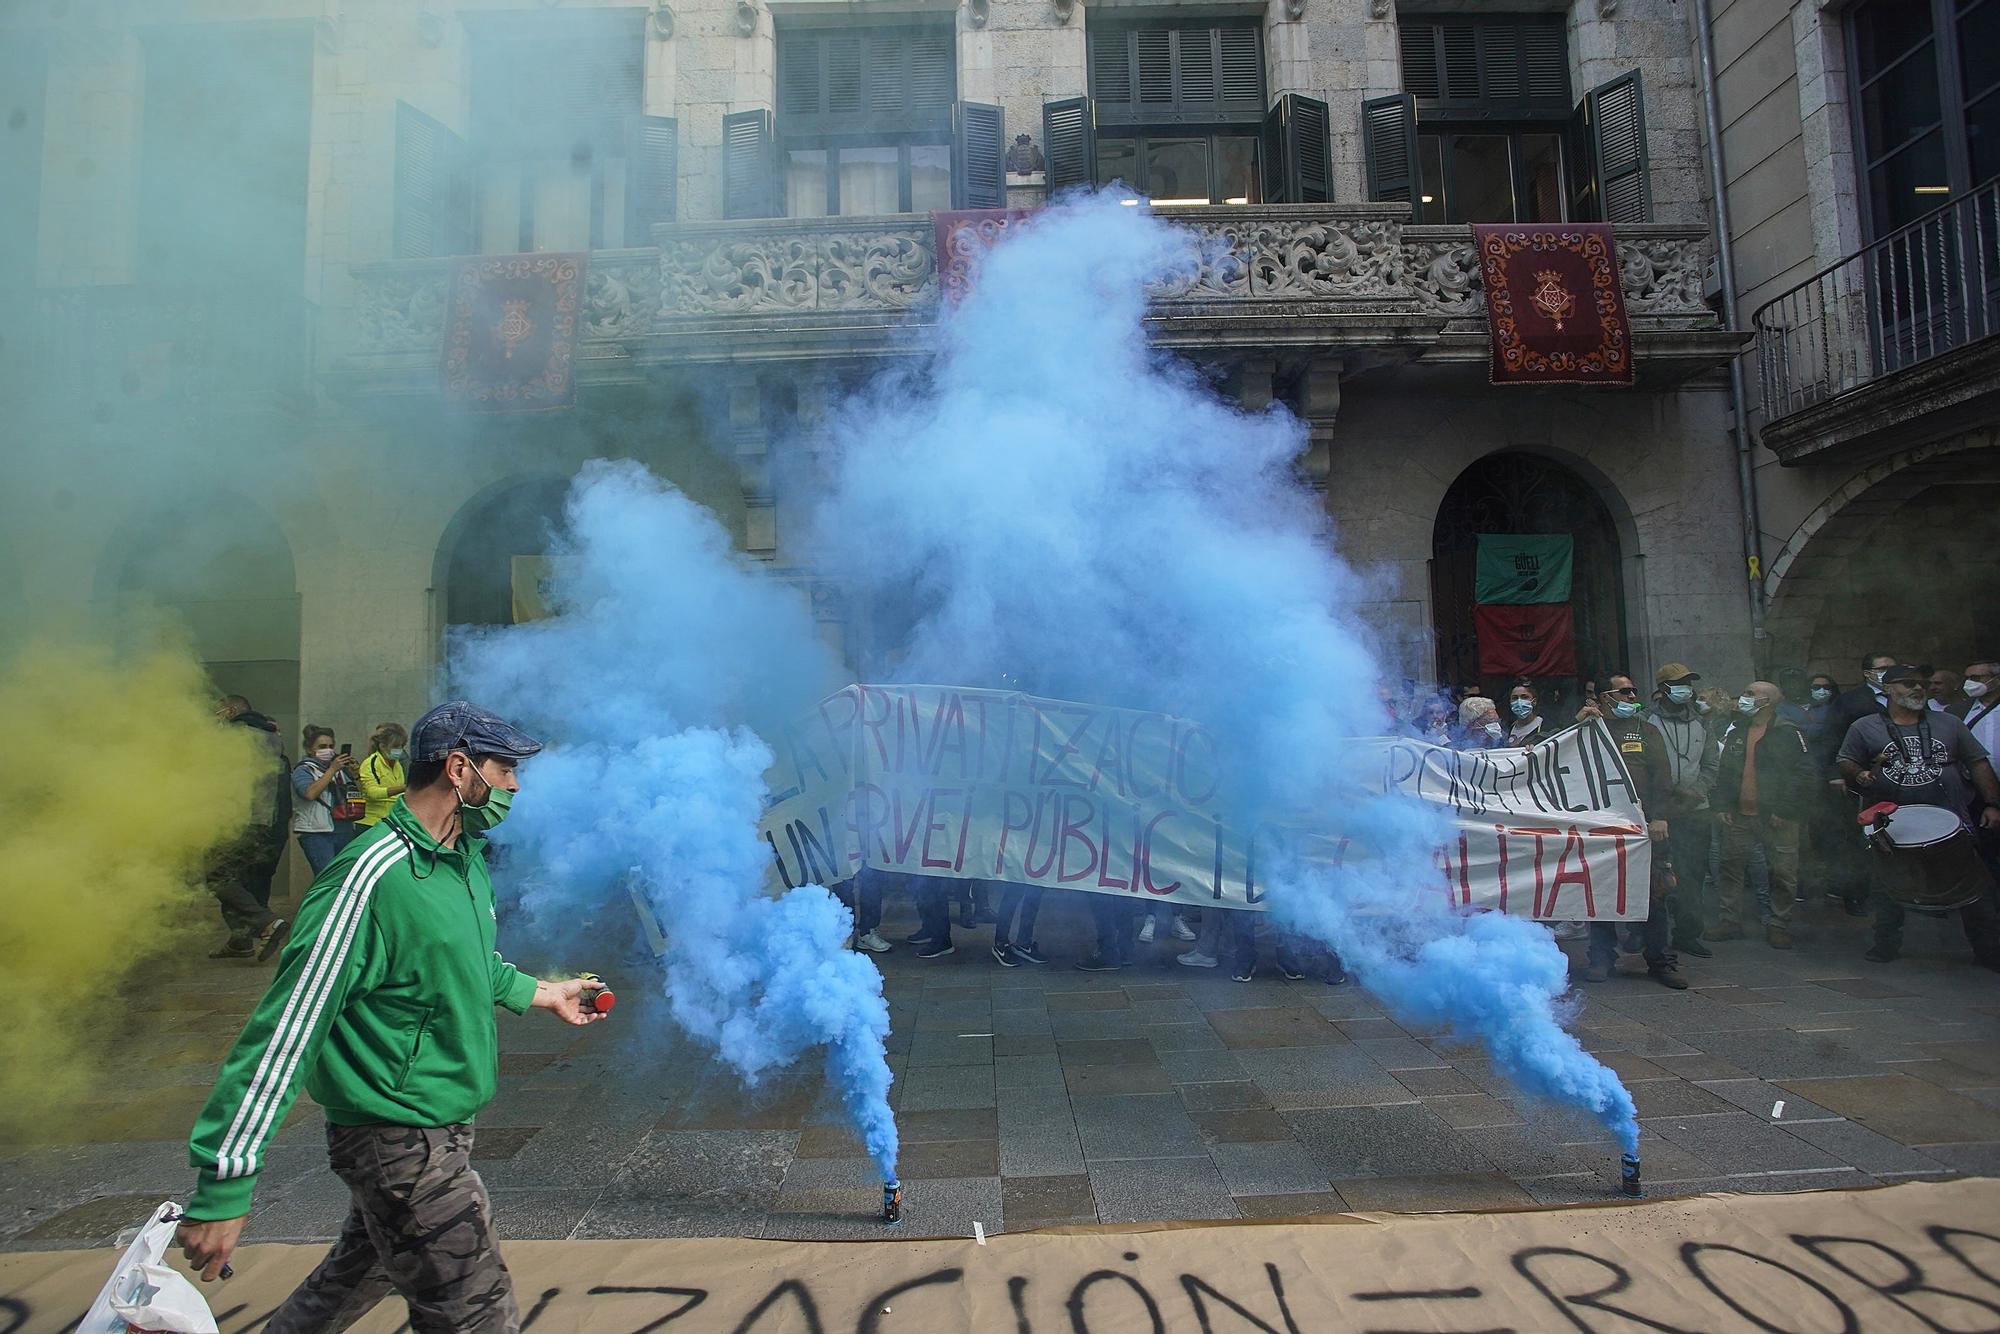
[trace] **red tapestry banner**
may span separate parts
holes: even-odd
[[[529,253],[455,258],[449,281],[442,377],[446,401],[476,411],[535,411],[566,408],[575,402],[574,360],[584,307],[588,254]]]
[[[969,290],[984,255],[1000,238],[1004,230],[1030,216],[1032,209],[938,211],[932,214],[940,289],[946,302],[956,301]]]
[[[1629,386],[1634,382],[1630,329],[1623,300],[1616,246],[1611,226],[1598,223],[1476,224],[1472,227],[1484,285],[1492,351],[1490,377],[1493,384],[1561,384]]]
[[[1572,607],[1569,603],[1550,604],[1476,604],[1472,607],[1480,674],[1489,676],[1566,677],[1577,675]]]

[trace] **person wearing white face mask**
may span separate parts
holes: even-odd
[[[1814,766],[1807,741],[1798,728],[1777,714],[1780,692],[1775,683],[1751,682],[1737,698],[1736,716],[1724,730],[1718,743],[1715,791],[1721,840],[1721,864],[1717,894],[1720,919],[1711,940],[1741,939],[1746,864],[1753,842],[1763,844],[1771,880],[1771,911],[1765,929],[1767,944],[1776,949],[1791,949],[1790,920],[1797,897],[1801,819],[1814,790]]]
[[[355,827],[351,811],[355,804],[353,755],[336,751],[333,730],[309,723],[303,730],[304,757],[294,769],[291,780],[294,794],[292,830],[314,876],[318,875],[354,835]]]
[[[1505,744],[1505,732],[1498,718],[1497,707],[1491,699],[1482,695],[1468,697],[1459,705],[1459,728],[1456,743],[1458,749],[1471,750],[1491,748]]]
[[[2000,662],[1988,661],[1975,663],[1968,667],[1961,687],[1969,704],[1962,718],[1968,728],[1990,755],[2000,753]]]
[[[1544,723],[1539,711],[1539,694],[1532,686],[1524,682],[1512,688],[1509,699],[1509,709],[1512,719],[1507,738],[1507,745],[1514,747],[1530,746],[1540,739]]]
[[[359,829],[367,829],[378,823],[388,812],[396,797],[402,795],[406,787],[407,734],[400,724],[385,721],[370,734],[370,753],[359,765],[358,780],[366,808],[362,818],[356,822]]]
[[[1653,852],[1648,915],[1642,927],[1643,952],[1649,977],[1671,990],[1686,990],[1690,984],[1679,972],[1670,929],[1672,875],[1668,844],[1671,828],[1663,813],[1670,778],[1665,743],[1655,723],[1644,717],[1638,691],[1629,675],[1613,673],[1601,695],[1587,702],[1577,715],[1579,721],[1600,720],[1619,749],[1646,819]],[[1584,982],[1605,982],[1616,969],[1619,931],[1612,921],[1589,922]]]
[[[1673,900],[1673,939],[1676,950],[1697,957],[1710,957],[1712,953],[1702,939],[1706,922],[1704,880],[1713,825],[1709,796],[1712,775],[1712,743],[1724,720],[1708,717],[1708,706],[1698,698],[1699,675],[1684,663],[1670,662],[1655,671],[1656,686],[1648,715],[1666,742],[1671,781],[1664,812],[1670,826],[1670,855],[1679,877]]]

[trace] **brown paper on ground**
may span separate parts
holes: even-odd
[[[539,1334],[728,1331],[798,1334],[868,1331],[1122,1334],[1129,1331],[1608,1331],[1646,1328],[1619,1310],[1680,1330],[1889,1331],[2000,1326],[2000,1181],[1974,1179],[1800,1195],[1714,1195],[1636,1205],[1451,1215],[1344,1215],[1345,1226],[1311,1222],[1223,1224],[1144,1232],[1030,1233],[971,1239],[820,1243],[732,1239],[514,1242],[505,1246],[528,1327]],[[78,1320],[117,1257],[109,1250],[0,1254],[0,1334],[58,1331]],[[324,1246],[261,1245],[239,1251],[234,1281],[208,1287],[223,1332],[255,1329],[324,1253]],[[354,1329],[387,1334],[405,1321],[403,1303],[391,1297]]]

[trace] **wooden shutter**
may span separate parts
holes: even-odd
[[[1047,166],[1047,189],[1051,196],[1065,188],[1095,184],[1096,175],[1096,125],[1093,98],[1071,98],[1044,103],[1044,143]]]
[[[1184,23],[1092,28],[1087,34],[1091,94],[1101,123],[1134,125],[1215,122],[1255,123],[1265,115],[1262,31],[1257,26]]]
[[[778,36],[778,108],[788,136],[909,131],[949,127],[956,98],[956,43],[953,29],[938,24],[812,29],[781,27]]]
[[[1582,141],[1588,153],[1587,170],[1580,174],[1588,181],[1589,209],[1581,215],[1612,223],[1638,223],[1652,220],[1648,154],[1640,73],[1636,69],[1591,89],[1581,106]]]
[[[723,209],[725,218],[750,218],[774,216],[775,188],[773,117],[767,109],[726,114],[723,118]]]
[[[954,115],[953,186],[953,207],[963,209],[998,209],[1006,207],[1004,112],[999,106],[961,102],[956,105]]]
[[[1280,203],[1330,202],[1330,121],[1327,103],[1291,92],[1281,95],[1266,115],[1261,139],[1265,164],[1265,202]]]
[[[627,162],[625,244],[634,247],[651,245],[651,227],[675,222],[677,215],[678,121],[667,117],[637,116],[628,123],[626,158]]]
[[[1363,133],[1368,199],[1414,203],[1418,195],[1419,173],[1414,95],[1406,93],[1365,100],[1362,106]]]
[[[1535,118],[1569,110],[1567,30],[1556,16],[1503,17],[1453,16],[1435,19],[1407,19],[1399,29],[1403,91],[1411,95],[1424,110],[1452,118],[1487,119]]]
[[[396,258],[422,258],[470,252],[471,210],[468,161],[463,140],[434,118],[399,100],[397,105],[393,210],[393,248]]]

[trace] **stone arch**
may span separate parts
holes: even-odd
[[[277,519],[260,505],[236,492],[220,489],[161,503],[127,517],[105,549],[95,572],[94,599],[98,616],[121,651],[136,648],[164,634],[184,634],[219,693],[241,693],[279,724],[286,737],[299,725],[301,603],[293,544]]]
[[[433,560],[432,591],[440,649],[443,634],[450,626],[513,624],[516,562],[544,557],[572,479],[565,473],[512,474],[485,487],[463,503],[444,527]]]
[[[1568,532],[1575,538],[1576,626],[1579,677],[1548,682],[1570,695],[1583,678],[1624,667],[1639,671],[1637,648],[1643,641],[1643,591],[1636,520],[1614,482],[1587,461],[1568,452],[1540,446],[1510,446],[1480,454],[1459,471],[1440,496],[1432,529],[1431,596],[1438,678],[1455,683],[1482,681],[1490,694],[1507,683],[1477,672],[1476,642],[1472,632],[1474,538],[1480,532]]]
[[[1859,654],[1876,650],[1942,658],[1940,665],[1961,666],[1950,659],[1994,652],[1992,627],[2000,624],[2000,595],[1970,574],[2000,546],[2000,431],[1983,430],[1891,454],[1854,474],[1805,517],[1770,564],[1765,580],[1771,660],[1833,674],[1845,683],[1855,676]]]

